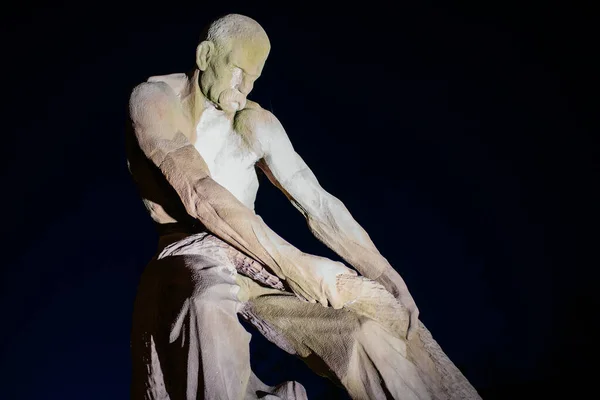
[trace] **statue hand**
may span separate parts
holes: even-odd
[[[337,276],[344,274],[358,276],[355,271],[346,267],[343,263],[330,260],[328,258],[305,254],[302,258],[300,270],[292,276],[287,276],[287,282],[294,293],[302,299],[306,300],[312,303],[319,303],[325,307],[329,305],[336,309],[341,309],[344,305],[344,301],[337,288]]]
[[[380,283],[406,308],[409,315],[409,324],[407,332],[407,339],[411,339],[418,329],[419,323],[418,316],[419,318],[419,310],[403,279],[401,277],[394,269],[390,268],[389,270],[383,273],[377,280]]]

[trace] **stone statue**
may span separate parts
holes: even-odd
[[[284,350],[303,359],[317,373],[344,387],[353,399],[480,399],[475,390],[445,355],[418,319],[418,309],[401,277],[384,258],[341,201],[325,191],[294,148],[276,116],[246,98],[262,70],[271,47],[264,29],[253,19],[232,13],[213,22],[197,48],[194,72],[152,77],[134,89],[130,99],[131,129],[127,133],[127,164],[160,235],[157,253],[143,272],[135,304],[131,344],[133,362],[132,399],[306,399],[306,392],[298,382],[286,382],[270,388],[251,372],[249,357],[250,335],[238,321],[238,314],[256,327],[264,336]],[[307,219],[311,232],[361,274],[339,262],[301,252],[270,229],[253,210],[258,184],[255,166],[261,169]]]

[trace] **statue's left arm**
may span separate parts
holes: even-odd
[[[322,188],[314,174],[294,149],[283,127],[276,117],[266,110],[259,110],[253,119],[253,130],[264,151],[264,155],[259,164],[271,182],[279,188],[299,211],[306,217],[311,232],[322,242],[360,272],[363,276],[379,282],[408,308],[411,315],[411,328],[417,326],[418,309],[404,281],[377,249],[367,233],[352,216],[342,202]]]

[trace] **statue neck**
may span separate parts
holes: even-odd
[[[201,91],[199,86],[200,70],[196,69],[188,76],[188,82],[185,91],[181,94],[182,105],[186,114],[190,119],[194,127],[197,126],[203,111],[206,107],[206,103],[207,99]]]

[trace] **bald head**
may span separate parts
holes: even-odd
[[[254,19],[238,14],[230,14],[216,20],[209,25],[204,40],[199,44],[196,54],[196,62],[199,70],[202,71],[199,83],[203,94],[212,102],[225,111],[237,111],[245,107],[246,97],[252,89],[254,81],[260,76],[270,49],[270,43],[265,31]]]
[[[255,20],[249,17],[238,14],[230,14],[213,21],[209,26],[206,35],[204,39],[213,42],[217,48],[229,47],[233,42],[242,41],[246,44],[251,44],[260,47],[270,47],[269,40],[265,31]]]

